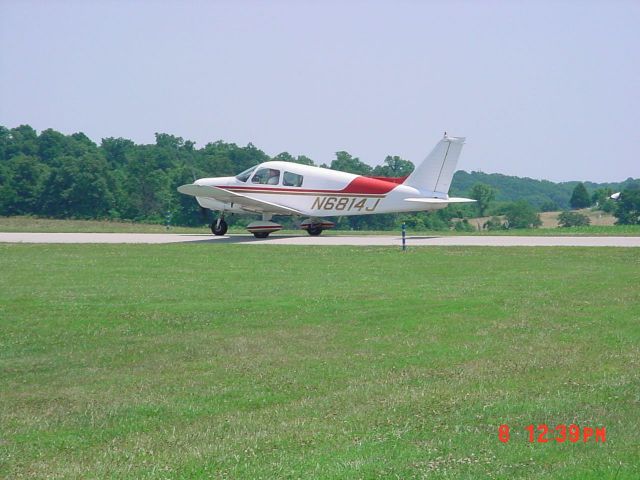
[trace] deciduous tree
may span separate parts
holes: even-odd
[[[542,223],[540,217],[533,207],[522,199],[521,201],[514,202],[507,206],[505,210],[508,228],[513,228],[517,229],[524,228],[538,228]]]
[[[632,225],[636,225],[640,224],[640,189],[625,189],[621,194],[618,200],[616,210],[614,215],[617,219],[616,224]]]
[[[574,189],[570,200],[570,204],[573,209],[588,208],[591,204],[591,199],[583,183],[578,183]]]
[[[331,162],[330,168],[334,170],[338,170],[360,175],[370,175],[372,171],[371,166],[362,162],[358,157],[352,157],[347,151],[336,152],[336,159]]]
[[[372,173],[374,176],[393,177],[404,177],[409,175],[414,170],[414,166],[412,162],[405,160],[398,156],[387,156],[382,165],[379,165],[374,168]]]
[[[495,190],[491,187],[485,184],[476,184],[472,189],[470,194],[471,198],[476,200],[477,209],[480,216],[485,216],[486,211],[489,205],[495,198]]]

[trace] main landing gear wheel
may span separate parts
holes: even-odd
[[[270,232],[255,232],[254,235],[255,238],[262,239],[267,238]]]
[[[222,219],[218,222],[219,221],[215,221],[210,225],[211,230],[214,235],[219,236],[225,235],[228,229],[228,224]]]
[[[313,225],[308,227],[307,231],[310,236],[319,236],[322,232],[323,231],[321,227]]]

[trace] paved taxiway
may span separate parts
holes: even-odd
[[[303,234],[299,236],[273,235],[266,239],[256,239],[251,235],[232,235],[221,237],[215,237],[210,234],[171,234],[103,233],[0,233],[0,243],[59,243],[72,244],[93,243],[116,244],[120,243],[135,244],[161,244],[194,242],[218,244],[238,244],[311,245],[382,246],[401,246],[401,238],[397,236],[362,235],[344,236],[329,235],[317,237],[311,237]],[[407,236],[407,246],[572,246],[595,247],[640,247],[640,237],[620,237],[520,236]]]

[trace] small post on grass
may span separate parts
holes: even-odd
[[[171,218],[172,216],[171,211],[167,210],[165,216],[165,226],[166,230],[169,230],[171,225]]]
[[[402,224],[402,250],[405,251],[406,251],[406,224],[404,221]]]

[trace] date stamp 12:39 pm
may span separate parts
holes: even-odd
[[[553,428],[548,427],[546,424],[531,424],[523,428],[528,432],[528,439],[529,443],[562,443],[566,442],[575,443],[580,442],[585,443],[589,442],[602,443],[606,442],[606,427],[581,427],[575,424],[566,425],[561,423]],[[506,424],[501,424],[498,429],[498,438],[501,443],[509,443],[511,435],[511,428]]]

